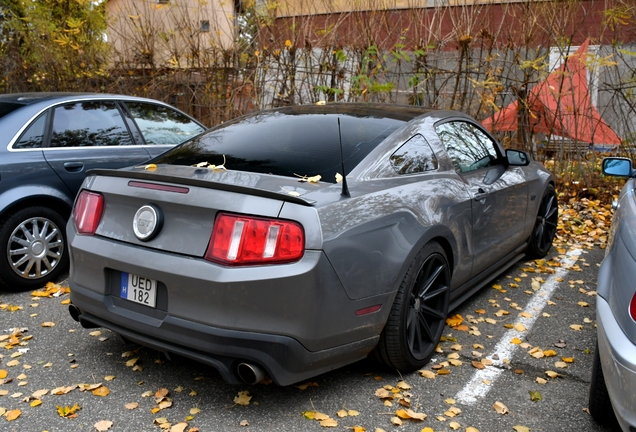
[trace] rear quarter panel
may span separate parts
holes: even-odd
[[[396,291],[414,256],[429,240],[437,238],[446,243],[452,252],[450,259],[454,265],[454,284],[459,285],[468,277],[472,259],[467,253],[467,236],[470,232],[470,203],[468,195],[462,183],[450,175],[431,173],[412,177],[404,184],[403,179],[381,180],[366,183],[364,187],[381,189],[329,205],[318,209],[324,240],[323,249],[340,278],[347,293],[352,300]]]

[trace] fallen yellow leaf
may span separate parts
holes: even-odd
[[[418,371],[422,377],[430,379],[435,379],[436,374],[431,371],[427,370],[420,370]]]
[[[6,412],[5,417],[7,421],[12,421],[18,418],[21,414],[21,410],[17,409],[13,409],[15,410],[8,411]]]
[[[93,390],[92,389],[92,394],[96,396],[104,397],[111,393],[110,392],[109,388],[105,386],[101,386],[97,388]]]
[[[331,428],[336,427],[338,426],[338,422],[336,420],[330,418],[320,421],[320,425],[323,427],[327,427]]]
[[[181,422],[174,425],[170,428],[170,432],[184,432],[188,425],[186,422]]]
[[[58,414],[62,417],[69,417],[74,414],[82,408],[77,404],[77,403],[72,406],[57,406],[57,410]]]
[[[457,314],[446,319],[446,324],[450,327],[454,327],[459,325],[463,322],[463,318],[461,315]]]
[[[496,401],[493,406],[496,412],[502,415],[503,415],[510,412],[506,405],[499,401]]]
[[[252,396],[249,395],[249,391],[245,391],[238,392],[238,395],[233,399],[236,404],[244,406],[249,405]]]
[[[95,423],[94,427],[100,432],[104,432],[108,430],[112,427],[113,423],[112,421],[104,420]]]

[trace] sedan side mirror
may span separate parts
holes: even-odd
[[[507,149],[506,152],[506,157],[509,165],[514,166],[525,166],[529,165],[530,161],[530,155],[526,152],[521,150]]]
[[[602,170],[605,175],[611,176],[632,177],[633,173],[632,164],[631,159],[625,158],[613,157],[603,158],[602,166]]]

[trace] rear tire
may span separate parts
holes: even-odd
[[[593,360],[591,380],[588,401],[588,409],[593,419],[599,424],[619,429],[619,425],[614,412],[605,382],[597,342]]]
[[[554,187],[550,184],[548,184],[542,196],[534,228],[530,237],[527,252],[528,257],[532,259],[542,258],[547,255],[552,245],[553,240],[556,234],[558,218],[558,199]]]
[[[37,289],[42,287],[48,282],[58,280],[68,269],[68,253],[66,244],[65,227],[66,221],[62,216],[50,208],[39,206],[22,208],[10,214],[0,220],[0,288],[10,291],[19,291]]]
[[[426,365],[434,353],[444,328],[449,306],[450,292],[450,270],[444,250],[439,244],[432,242],[424,246],[412,262],[399,288],[386,324],[374,353],[375,359],[388,366],[403,371],[410,371],[419,369]]]

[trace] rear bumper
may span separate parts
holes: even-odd
[[[623,430],[627,431],[636,429],[636,377],[636,347],[627,337],[619,326],[609,305],[600,295],[597,299],[597,328],[599,351],[605,381],[616,416]]]
[[[278,385],[288,385],[337,368],[364,358],[376,345],[379,337],[374,337],[337,347],[316,352],[310,352],[294,339],[290,337],[216,328],[178,318],[167,316],[159,328],[147,325],[139,325],[133,330],[124,323],[118,323],[97,316],[83,310],[99,309],[101,304],[107,303],[111,300],[71,284],[71,295],[74,306],[81,305],[80,321],[87,326],[94,325],[107,328],[126,337],[132,341],[159,351],[178,354],[216,368],[228,383],[236,384],[240,383],[236,376],[236,366],[242,362],[250,362],[262,366]],[[180,340],[178,344],[169,340]]]
[[[71,268],[69,279],[72,304],[81,311],[80,320],[83,324],[108,328],[133,341],[160,351],[176,353],[216,367],[228,382],[238,382],[233,373],[238,363],[249,362],[261,366],[278,385],[287,385],[329,371],[364,358],[376,345],[390,309],[386,307],[375,313],[357,317],[355,311],[379,304],[391,304],[391,294],[350,300],[322,251],[308,251],[301,261],[293,264],[244,269],[223,267],[200,259],[136,246],[95,236],[78,236],[70,224],[67,231],[70,246]],[[156,307],[148,307],[121,298],[118,291],[122,271],[158,280]]]

